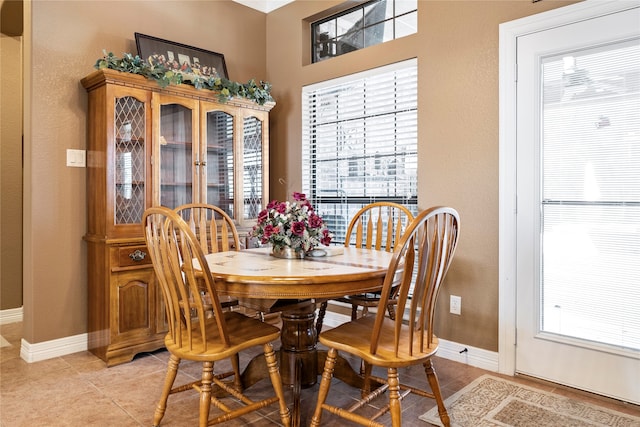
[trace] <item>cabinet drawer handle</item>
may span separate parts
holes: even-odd
[[[144,260],[147,254],[139,249],[129,254],[129,257],[134,261],[138,262]]]

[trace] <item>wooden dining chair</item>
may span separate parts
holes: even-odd
[[[279,339],[280,333],[278,328],[235,311],[223,311],[200,243],[188,225],[176,212],[164,207],[154,207],[146,210],[143,216],[146,241],[157,279],[165,304],[169,330],[165,338],[165,345],[170,354],[164,385],[154,414],[153,425],[157,427],[165,414],[169,394],[195,389],[199,394],[199,427],[216,424],[240,417],[278,401],[281,421],[285,426],[290,426],[290,413],[285,401],[283,387],[272,342]],[[275,395],[256,401],[251,400],[241,388],[239,377],[233,382],[224,379],[230,374],[213,374],[215,362],[235,357],[240,351],[262,345]],[[174,382],[182,359],[202,362],[202,376],[200,380],[174,387]],[[210,418],[209,414],[211,405],[220,410]],[[225,395],[232,395],[234,402],[226,402]],[[218,396],[219,392],[225,392],[224,396]],[[240,403],[246,405],[237,408]]]
[[[317,403],[310,426],[320,426],[322,411],[326,410],[343,418],[365,426],[383,426],[374,420],[389,411],[393,427],[402,426],[401,399],[411,392],[436,400],[440,418],[444,426],[449,426],[450,422],[442,397],[437,377],[431,359],[438,349],[438,340],[433,331],[434,314],[439,290],[453,257],[458,240],[460,228],[459,214],[453,209],[446,207],[435,207],[419,213],[409,226],[395,248],[384,283],[376,316],[362,317],[322,333],[318,341],[329,348],[319,389]],[[326,403],[339,350],[361,358],[366,362],[367,370],[364,376],[364,391],[370,391],[370,381],[375,380],[383,385],[346,410]],[[401,384],[397,369],[417,364],[423,364],[431,392]],[[373,416],[365,417],[354,412],[388,389],[390,403]],[[400,275],[395,321],[386,316],[386,303],[392,293],[397,271]],[[387,368],[387,378],[379,378],[371,375],[372,365]],[[409,295],[411,288],[414,294]]]
[[[347,228],[345,236],[345,247],[352,246],[359,248],[382,250],[389,252],[393,251],[395,245],[400,239],[405,229],[414,217],[410,210],[403,205],[391,202],[375,202],[362,207],[351,220]],[[351,319],[355,320],[358,315],[358,308],[362,306],[362,316],[367,316],[369,308],[378,306],[380,298],[380,293],[373,293],[352,295],[334,299],[351,305]],[[316,323],[317,335],[321,333],[322,326],[329,300],[325,300],[320,302]],[[396,291],[398,287],[394,287],[388,299],[386,307],[391,318],[395,318]]]
[[[214,253],[225,251],[238,251],[242,249],[237,229],[233,220],[225,211],[214,205],[202,203],[192,203],[179,206],[173,210],[187,223],[197,239],[205,254]],[[221,305],[223,309],[227,308],[232,309],[240,305],[237,298],[226,296],[220,296]]]

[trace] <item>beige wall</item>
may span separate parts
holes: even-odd
[[[22,307],[22,92],[22,36],[9,36],[3,33],[0,37],[0,199],[0,310]]]
[[[285,198],[289,192],[301,189],[301,110],[300,99],[302,86],[417,56],[419,67],[419,119],[418,200],[421,208],[437,205],[450,205],[459,210],[462,219],[461,242],[440,296],[436,331],[441,338],[493,351],[498,351],[498,36],[498,24],[569,4],[574,2],[544,1],[533,3],[529,0],[507,1],[444,1],[418,0],[418,34],[311,65],[303,56],[306,45],[304,20],[340,3],[336,1],[297,1],[269,14],[267,20],[267,70],[278,104],[272,112],[271,190],[274,197]],[[450,294],[462,296],[462,316],[448,314]]]
[[[85,169],[65,167],[67,149],[85,149],[87,96],[79,80],[94,70],[93,66],[105,49],[119,56],[124,52],[135,52],[134,31],[222,53],[225,57],[230,77],[235,80],[266,79],[265,14],[229,1],[100,1],[36,1],[26,4],[25,16],[30,24],[25,25],[25,80],[30,90],[26,98],[25,172],[24,301],[24,338],[31,344],[86,333],[86,247],[82,239],[86,229],[86,206]]]
[[[300,157],[300,93],[303,85],[417,56],[419,64],[419,201],[421,208],[440,203],[455,206],[462,215],[462,236],[459,250],[442,293],[437,330],[442,338],[497,352],[498,343],[498,27],[499,23],[573,3],[557,1],[419,1],[419,34],[308,66],[301,55],[306,45],[304,19],[337,5],[338,1],[297,1],[267,15],[228,1],[125,1],[119,2],[37,1],[26,3],[25,48],[25,133],[24,338],[32,344],[86,332],[86,253],[82,237],[86,229],[85,170],[65,167],[66,148],[85,149],[86,121],[86,95],[78,81],[88,73],[104,48],[117,54],[135,52],[134,31],[224,53],[231,78],[243,82],[253,77],[272,81],[277,104],[272,113],[271,191],[274,197],[283,198],[292,191],[301,188]],[[461,295],[463,316],[448,315],[448,298],[451,293]]]

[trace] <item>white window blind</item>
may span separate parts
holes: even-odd
[[[364,205],[376,201],[394,201],[408,206],[417,212],[417,61],[413,59],[376,69],[305,87],[302,92],[302,125],[303,153],[302,157],[303,189],[336,236],[334,241],[343,243],[346,226],[354,213]]]
[[[633,40],[610,46],[602,46],[544,59],[542,63],[543,113],[542,180],[543,186],[541,198],[543,253],[542,258],[542,330],[558,334],[640,351],[640,41]]]

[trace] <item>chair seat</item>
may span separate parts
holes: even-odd
[[[371,365],[397,368],[414,365],[428,359],[435,354],[438,348],[438,340],[436,336],[432,336],[432,341],[430,346],[421,352],[419,346],[419,335],[414,335],[412,340],[406,332],[407,328],[401,332],[399,349],[397,356],[394,351],[395,321],[385,317],[381,328],[380,337],[376,354],[370,354],[371,338],[371,332],[374,328],[375,316],[369,316],[358,319],[323,332],[319,337],[319,342],[328,347],[347,352],[359,357]],[[425,346],[428,341],[425,333],[424,340]],[[411,346],[413,353],[408,353]],[[412,342],[412,346],[407,345]]]
[[[183,346],[178,345],[169,334],[165,337],[165,345],[170,352],[182,359],[197,361],[220,360],[227,358],[243,350],[259,345],[279,340],[280,330],[274,326],[246,316],[237,312],[223,312],[225,319],[230,345],[225,348],[219,335],[219,331],[213,318],[207,321],[207,347],[204,351],[200,331],[195,327],[193,331],[193,346],[190,351],[184,343],[188,342],[188,331],[182,331]]]

